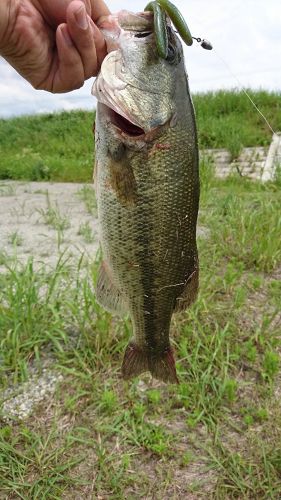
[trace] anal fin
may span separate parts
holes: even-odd
[[[127,313],[127,309],[124,297],[123,296],[113,282],[112,278],[111,278],[109,269],[105,262],[102,262],[99,269],[97,281],[95,289],[97,302],[108,311],[114,314],[117,314],[121,316],[125,315]]]

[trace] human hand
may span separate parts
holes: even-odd
[[[81,87],[86,79],[96,75],[106,54],[106,44],[103,36],[95,24],[101,16],[108,15],[109,11],[103,0],[0,0],[0,53],[16,70],[20,74],[36,88],[49,91],[54,93],[67,92]]]

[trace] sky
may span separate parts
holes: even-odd
[[[185,47],[186,66],[189,77],[191,93],[204,92],[210,90],[240,88],[263,89],[281,91],[281,31],[280,27],[281,11],[281,0],[172,0],[180,10],[185,18],[193,36],[208,39],[214,47],[213,51],[204,50],[196,42],[190,47]],[[95,109],[95,100],[91,93],[93,79],[85,83],[83,88],[67,94],[54,95],[43,91],[34,90],[16,71],[0,58],[0,117],[5,118],[16,115],[40,113],[60,110],[83,109]],[[143,0],[108,0],[108,5],[112,13],[124,9],[136,12],[143,10],[147,2]]]

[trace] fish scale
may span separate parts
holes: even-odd
[[[139,88],[134,87],[134,101],[139,94],[138,106],[130,106],[131,88],[122,88],[122,107],[128,101],[126,109],[118,110],[121,116],[130,116],[130,109],[134,109],[134,122],[140,129],[147,115],[146,128],[137,136],[132,136],[115,121],[115,116],[108,104],[106,93],[102,96],[95,90],[99,100],[96,119],[96,163],[95,179],[100,230],[100,237],[103,259],[96,287],[97,299],[108,310],[121,314],[128,311],[133,325],[133,337],[125,353],[122,368],[123,378],[129,378],[148,370],[157,378],[165,381],[176,382],[177,378],[169,336],[171,319],[174,311],[183,309],[195,300],[198,284],[198,262],[196,242],[196,227],[199,197],[198,153],[195,119],[184,67],[181,43],[173,33],[173,41],[180,56],[177,64],[172,67],[155,55],[155,41],[152,36],[149,43],[143,44],[143,38],[139,37],[139,45],[132,45],[128,37],[120,45],[120,51],[116,50],[116,58],[126,60],[130,56],[135,58],[134,79],[140,74],[140,82],[144,80],[146,64],[155,64],[155,79],[159,79],[159,95],[148,92],[148,81],[144,91],[140,83]],[[161,90],[161,80],[167,82],[168,75],[171,81],[170,87]],[[145,102],[144,111],[138,122],[136,108],[142,109],[141,102]],[[114,66],[111,52],[111,71]],[[167,106],[167,89],[170,97]],[[102,82],[102,88],[106,90],[106,85]],[[112,93],[109,100],[112,106]],[[160,78],[165,71],[165,78]],[[99,88],[98,80],[95,89]]]

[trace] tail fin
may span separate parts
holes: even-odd
[[[127,380],[141,374],[146,371],[150,371],[153,377],[154,377],[165,382],[175,383],[179,383],[177,376],[172,348],[170,347],[163,352],[156,355],[140,348],[135,344],[132,343],[128,345],[125,353],[122,366],[122,374],[124,379]]]

